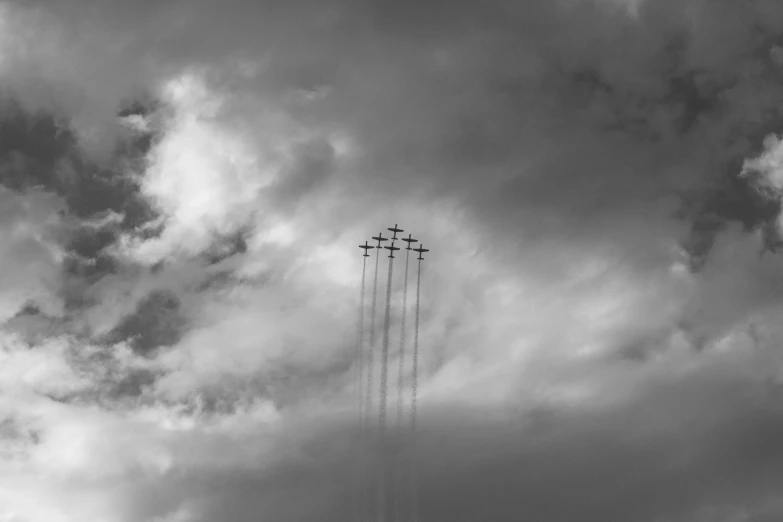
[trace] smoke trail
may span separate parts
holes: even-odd
[[[403,401],[404,379],[405,355],[406,326],[409,259],[410,249],[406,249],[406,259],[401,320],[401,328],[399,352],[397,408],[397,426],[396,441],[398,444],[402,443],[403,437]],[[405,470],[401,463],[397,462],[396,471],[395,516],[396,520],[401,520],[401,509],[403,490],[403,482],[402,478]]]
[[[372,303],[371,308],[370,331],[370,343],[367,355],[367,381],[364,412],[365,418],[365,431],[369,440],[370,432],[370,414],[372,403],[373,370],[374,362],[375,335],[376,313],[377,291],[380,241],[376,253],[376,258],[373,287]]]
[[[411,429],[410,438],[411,442],[410,463],[410,486],[412,517],[412,522],[418,522],[419,515],[418,508],[418,479],[416,467],[416,453],[417,409],[418,379],[418,359],[420,304],[421,270],[421,261],[419,259],[417,280],[415,314],[415,329],[413,351],[412,386],[411,409]]]
[[[355,385],[357,401],[359,426],[363,426],[364,388],[363,390],[364,378],[364,333],[365,299],[366,265],[367,258],[363,256],[363,267],[361,283],[357,339],[354,361],[357,373]],[[361,522],[363,517],[364,503],[362,491],[363,487],[363,482],[361,477],[364,459],[363,449],[359,447],[359,454],[354,464],[354,479],[355,481],[353,489],[354,497],[354,507],[355,511],[354,516],[356,522]]]
[[[389,346],[389,335],[392,279],[393,271],[393,249],[390,255],[387,285],[386,304],[384,326],[380,381],[379,420],[379,440],[381,455],[382,470],[379,476],[379,522],[385,522],[386,501],[387,497],[386,492],[387,457],[388,459],[386,444],[386,415],[387,393],[388,360]]]
[[[363,426],[364,390],[364,327],[365,307],[365,299],[366,265],[367,257],[363,258],[363,267],[361,283],[360,298],[359,315],[357,329],[357,342],[354,355],[354,362],[356,366],[357,377],[355,383],[358,406],[359,425]]]
[[[371,309],[369,340],[369,348],[367,352],[367,361],[365,366],[366,374],[366,383],[364,399],[364,438],[362,450],[366,452],[369,448],[371,441],[371,422],[372,396],[374,365],[375,335],[377,292],[380,240],[376,249],[376,257],[373,286]],[[362,497],[365,501],[364,512],[364,517],[367,522],[371,519],[371,501],[372,481],[367,479],[365,486],[366,488],[365,493]],[[370,468],[366,467],[367,478],[369,479],[369,474]]]

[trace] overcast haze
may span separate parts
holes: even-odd
[[[395,0],[158,0],[24,0],[0,4],[0,522],[338,522],[351,515],[349,480],[355,418],[351,366],[363,258],[355,246],[396,222],[430,248],[422,273],[419,464],[422,522],[767,522],[783,518],[783,325],[783,229],[783,4],[778,0]],[[394,313],[392,343],[401,317]],[[391,299],[402,302],[399,282]]]

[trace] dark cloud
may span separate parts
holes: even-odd
[[[105,341],[112,344],[126,340],[136,352],[143,355],[152,355],[157,348],[165,346],[171,346],[181,339],[187,323],[186,319],[182,312],[179,296],[169,291],[160,290],[151,292],[137,304],[135,311],[121,320],[106,337]]]
[[[37,345],[52,337],[56,337],[68,332],[67,323],[61,318],[55,317],[51,317],[44,313],[34,303],[29,303],[22,308],[15,316],[11,318],[2,325],[4,331],[19,335],[23,339],[31,346]]]
[[[121,56],[134,71],[149,52],[174,69],[195,59],[215,66],[214,87],[236,93],[257,92],[313,129],[347,130],[356,141],[360,161],[339,168],[341,183],[351,187],[358,213],[371,206],[377,191],[421,198],[457,198],[485,224],[491,240],[503,233],[570,241],[576,236],[618,247],[637,257],[658,256],[656,236],[680,238],[700,268],[724,223],[739,222],[751,229],[769,230],[771,209],[737,178],[737,162],[754,153],[765,133],[779,125],[780,96],[775,87],[781,72],[770,54],[783,29],[775,24],[776,5],[759,0],[738,7],[722,2],[642,2],[635,16],[613,2],[529,2],[513,6],[505,2],[400,4],[340,2],[304,3],[284,7],[276,2],[254,4],[238,1],[219,11],[202,4],[160,3],[121,15],[106,6],[79,20],[81,2],[46,7],[77,26],[96,19],[128,36]],[[311,189],[333,159],[304,149],[295,153],[300,163],[279,185],[274,197],[282,203]],[[230,59],[258,52],[265,56],[264,74],[249,80],[228,79]],[[654,241],[631,241],[615,222],[632,220],[638,236],[650,236]],[[147,32],[176,12],[179,20],[174,30],[152,36]],[[331,226],[344,227],[353,214],[344,212]],[[291,93],[311,93],[314,98],[306,104]],[[264,26],[245,31],[249,17]],[[218,42],[204,34],[225,34]],[[225,108],[234,115],[241,107]]]
[[[404,95],[405,103],[376,107],[349,121],[371,153],[361,173],[373,169],[388,179],[382,189],[398,193],[406,181],[417,189],[432,188],[424,197],[459,195],[493,232],[488,242],[494,242],[498,232],[539,235],[571,241],[577,235],[637,252],[640,245],[618,232],[616,221],[633,220],[638,234],[654,237],[659,232],[684,241],[698,268],[711,248],[713,234],[737,221],[750,229],[766,230],[777,213],[738,177],[742,160],[757,153],[765,134],[780,126],[778,83],[781,72],[769,53],[782,30],[765,17],[773,5],[758,1],[725,12],[712,3],[645,2],[636,18],[595,3],[530,2],[516,8],[494,3],[445,9],[435,28],[423,22],[432,7],[398,6],[388,18],[372,13],[377,28],[388,38],[414,37],[395,51],[383,46],[384,57],[366,66],[368,78],[390,76],[392,80],[382,85],[365,82],[334,88],[340,114],[356,115],[357,91],[371,90],[378,98]],[[671,219],[678,213],[687,218],[679,223]]]
[[[17,103],[5,101],[0,122],[0,135],[3,145],[0,157],[4,167],[2,182],[6,187],[17,190],[37,185],[52,186],[56,181],[56,174],[59,161],[76,147],[74,137],[62,123],[57,121],[53,115],[43,113],[28,114]]]
[[[155,381],[159,376],[156,372],[144,369],[138,369],[128,372],[115,380],[105,382],[98,398],[99,402],[101,397],[105,399],[116,401],[131,398],[136,398],[142,396],[148,389],[152,387]]]
[[[777,393],[762,392],[756,381],[739,376],[726,366],[703,369],[684,380],[661,374],[639,394],[614,401],[614,405],[595,408],[556,406],[515,409],[424,405],[417,447],[421,518],[432,520],[484,520],[513,521],[525,518],[556,522],[583,519],[691,522],[695,520],[732,521],[737,512],[745,510],[752,521],[782,513],[776,491],[783,469],[783,454],[775,442],[783,433]],[[263,512],[267,520],[343,520],[351,514],[351,455],[355,455],[358,442],[340,419],[285,427],[291,437],[276,447],[280,458],[260,469],[224,473],[212,471],[187,477],[170,477],[166,489],[151,496],[144,517],[173,512],[180,506],[196,507],[194,520],[243,521]]]
[[[583,517],[610,520],[687,520],[705,505],[718,505],[730,510],[734,504],[755,504],[773,496],[775,479],[781,472],[781,455],[770,445],[780,431],[779,412],[744,404],[734,411],[735,398],[723,406],[733,413],[705,411],[700,390],[700,400],[679,398],[688,406],[672,410],[672,397],[665,393],[656,398],[659,402],[634,405],[641,410],[637,413],[612,411],[610,416],[565,416],[543,428],[534,436],[525,428],[515,435],[508,431],[482,435],[467,426],[467,417],[453,420],[440,431],[459,433],[466,442],[437,452],[437,472],[424,469],[422,515],[438,521],[458,517],[462,520],[518,520],[520,516],[550,521],[566,521]],[[727,396],[711,387],[708,401],[715,401],[715,394]],[[660,417],[662,408],[669,411],[667,418]],[[490,445],[502,445],[493,451],[489,450]],[[483,451],[488,453],[486,457],[477,457]],[[476,433],[472,439],[465,431]]]
[[[75,224],[68,235],[59,238],[66,252],[63,269],[70,282],[66,283],[65,294],[68,308],[84,306],[87,302],[81,293],[84,287],[117,270],[119,262],[110,251],[122,233],[132,233],[158,216],[150,203],[141,195],[138,182],[134,180],[134,172],[143,166],[144,158],[152,145],[150,134],[134,133],[118,144],[114,156],[105,164],[89,158],[70,127],[66,116],[43,111],[31,112],[13,100],[5,100],[0,115],[0,173],[0,183],[13,190],[23,193],[37,186],[62,198],[67,208],[61,214],[63,219]],[[112,219],[115,214],[121,219]]]
[[[471,226],[439,241],[444,251],[469,235],[493,273],[520,275],[523,287],[544,279],[536,305],[554,293],[568,298],[520,312],[510,304],[508,323],[547,322],[547,328],[579,334],[581,323],[599,323],[591,308],[622,269],[627,287],[670,270],[674,243],[685,247],[693,290],[665,320],[631,317],[629,330],[562,343],[589,343],[595,337],[615,352],[600,365],[625,364],[628,372],[655,367],[658,355],[671,351],[673,334],[692,335],[691,345],[708,345],[760,309],[774,307],[780,295],[774,252],[779,241],[780,199],[757,188],[752,175],[740,176],[744,159],[760,154],[765,135],[781,131],[781,66],[774,53],[783,33],[781,4],[770,1],[646,1],[634,12],[607,1],[451,2],[225,2],[145,2],[132,7],[71,0],[38,3],[68,35],[87,34],[97,42],[123,42],[110,48],[113,67],[68,37],[62,47],[76,49],[71,82],[82,81],[111,137],[108,156],[98,160],[83,152],[79,122],[9,104],[0,131],[0,183],[22,193],[38,185],[62,198],[76,224],[64,242],[67,310],[75,315],[107,305],[113,289],[171,277],[171,290],[153,290],[109,329],[104,345],[125,342],[152,364],[159,353],[183,340],[191,325],[184,280],[209,298],[248,288],[232,271],[246,260],[269,262],[263,273],[298,274],[293,268],[311,262],[312,238],[331,238],[403,203],[431,208],[448,201]],[[422,515],[426,520],[593,520],[684,521],[757,508],[759,521],[780,509],[767,507],[783,470],[776,441],[783,433],[775,400],[751,401],[752,384],[699,375],[638,390],[624,405],[596,411],[589,402],[530,417],[514,413],[431,407],[425,416],[421,443]],[[139,188],[147,157],[173,129],[153,122],[163,108],[150,101],[123,103],[136,82],[153,90],[197,63],[207,87],[225,98],[214,120],[228,127],[255,131],[250,100],[284,114],[306,137],[291,138],[279,176],[259,199],[275,212],[296,221],[302,250],[253,251],[262,204],[235,218],[191,264],[171,256],[148,270],[124,265],[115,248],[120,238],[162,238],[169,224]],[[129,511],[139,520],[176,510],[179,499],[191,500],[196,520],[241,521],[263,514],[270,520],[344,520],[347,515],[347,428],[322,422],[294,450],[274,466],[255,462],[213,474],[172,473]],[[246,397],[265,397],[289,416],[314,396],[327,402],[340,391],[348,364],[308,336],[283,345],[286,354],[249,376],[211,375],[192,385],[209,416],[237,415]],[[437,323],[427,348],[432,371],[445,369],[464,350],[508,358],[512,348],[491,346],[475,332],[484,280],[461,281],[456,255],[436,275],[438,313],[424,314],[425,324]],[[89,399],[151,399],[159,371],[137,369],[108,375]],[[589,298],[568,293],[570,270],[587,263],[596,252],[608,259],[601,276],[587,277]],[[29,308],[10,321],[8,329],[52,332],[44,315]],[[264,149],[276,132],[247,132],[251,145]],[[435,226],[421,219],[405,225],[433,238]],[[596,315],[621,314],[622,297],[603,308]],[[262,288],[275,304],[287,290]],[[306,318],[287,325],[302,332],[312,329]],[[571,299],[587,302],[579,312],[565,311]],[[260,73],[237,72],[255,58]],[[63,114],[84,112],[76,103],[64,103]],[[516,343],[514,330],[499,343]],[[302,301],[324,299],[314,291]]]
[[[237,255],[241,255],[246,253],[248,249],[246,238],[253,230],[240,230],[232,234],[218,238],[213,243],[208,251],[205,255],[208,264],[213,265]]]
[[[152,144],[134,136],[118,147],[117,154],[108,167],[92,162],[81,149],[77,138],[67,124],[67,117],[45,112],[30,113],[13,101],[7,101],[4,105],[0,122],[0,132],[3,144],[0,154],[0,161],[3,165],[3,185],[15,190],[23,190],[28,187],[41,186],[62,197],[68,205],[69,211],[79,218],[93,218],[111,211],[123,215],[123,227],[132,230],[156,217],[150,204],[141,196],[138,185],[124,167],[144,157]]]

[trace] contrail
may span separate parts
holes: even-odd
[[[412,522],[418,522],[419,516],[418,507],[418,479],[416,467],[416,447],[417,413],[418,375],[418,357],[420,306],[420,298],[421,276],[422,267],[421,264],[422,257],[420,254],[418,268],[415,313],[415,329],[413,351],[412,386],[411,409],[411,429],[410,438],[411,442],[410,467],[410,485],[412,517]]]
[[[403,438],[403,401],[404,379],[405,355],[406,325],[408,279],[410,244],[406,250],[406,259],[401,320],[401,328],[399,352],[398,383],[397,406],[397,424],[396,443],[401,445]],[[396,472],[395,516],[396,520],[401,520],[401,510],[403,491],[403,476],[404,468],[398,460],[396,463],[397,473]]]
[[[363,267],[361,284],[359,314],[357,330],[357,341],[354,360],[356,365],[357,376],[355,385],[358,404],[358,409],[359,427],[363,426],[364,391],[363,387],[364,381],[364,335],[365,299],[366,265],[367,257],[363,256]],[[364,514],[364,495],[362,494],[363,482],[361,478],[364,460],[363,449],[359,449],[359,458],[355,461],[354,480],[355,478],[354,491],[355,499],[354,504],[355,512],[354,517],[357,522],[361,522]]]
[[[385,522],[386,509],[387,509],[386,501],[387,497],[386,492],[387,455],[386,438],[386,416],[387,394],[388,361],[389,347],[389,334],[392,280],[393,272],[393,251],[392,249],[389,258],[389,265],[387,285],[386,304],[384,324],[384,331],[381,366],[380,383],[379,418],[379,440],[382,463],[382,470],[379,476],[380,481],[379,488],[379,522]],[[392,248],[394,248],[393,241]]]

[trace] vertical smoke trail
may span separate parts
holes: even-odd
[[[375,339],[376,309],[379,260],[379,255],[380,243],[376,253],[376,259],[374,277],[372,301],[371,309],[369,349],[367,355],[367,381],[364,412],[365,418],[365,430],[369,438],[370,424],[370,413],[372,406],[372,397],[373,375]]]
[[[403,401],[404,379],[405,355],[406,326],[409,259],[410,250],[406,249],[406,259],[401,320],[401,328],[399,352],[397,407],[397,422],[396,443],[401,445],[403,438]],[[403,491],[403,484],[402,480],[404,468],[399,461],[396,464],[396,471],[395,516],[398,521],[401,520],[401,510]]]
[[[365,308],[366,264],[367,258],[363,257],[363,267],[361,283],[360,298],[359,315],[357,329],[357,342],[354,354],[354,360],[357,374],[355,383],[358,408],[359,425],[363,425],[364,405],[364,342],[364,328]]]
[[[364,390],[363,386],[364,382],[364,329],[365,307],[365,290],[367,257],[363,257],[363,267],[361,283],[357,339],[354,361],[357,373],[355,385],[358,404],[358,414],[359,426],[363,427]],[[361,477],[364,459],[363,450],[364,449],[360,448],[358,457],[355,462],[354,476],[355,482],[353,486],[354,502],[354,507],[355,511],[354,516],[356,522],[361,522],[364,515],[364,503],[362,491],[363,487],[363,482]]]
[[[379,420],[379,439],[382,469],[379,475],[379,522],[385,522],[385,518],[387,506],[386,501],[387,497],[386,492],[387,457],[386,438],[386,415],[387,393],[388,360],[389,344],[389,331],[391,300],[391,293],[393,269],[393,249],[390,255],[387,285],[386,304],[384,326],[380,381]]]
[[[374,362],[375,336],[376,312],[379,260],[380,240],[376,252],[376,257],[372,297],[369,339],[369,348],[367,352],[367,362],[365,366],[366,378],[367,376],[364,399],[364,444],[362,450],[366,452],[369,448],[371,441],[371,417]],[[371,517],[371,481],[367,480],[365,486],[367,488],[364,495],[362,496],[365,502],[364,511],[365,520],[369,521]],[[365,472],[368,478],[370,469],[366,467]]]
[[[364,426],[365,446],[364,450],[368,451],[372,436],[372,431],[370,423],[370,414],[372,410],[372,397],[373,377],[375,362],[375,327],[376,307],[378,292],[378,263],[380,260],[379,250],[381,249],[381,242],[379,241],[375,251],[375,274],[373,275],[372,294],[372,305],[370,311],[370,347],[367,353],[367,363],[366,367],[367,377],[367,385],[364,391]],[[368,480],[366,484],[367,488],[365,499],[366,503],[365,520],[369,521],[372,505],[370,498],[372,481]],[[365,471],[369,472],[371,470],[367,469]]]
[[[420,302],[421,270],[421,259],[419,259],[417,281],[415,313],[415,329],[413,351],[412,386],[411,411],[411,431],[410,478],[412,518],[412,522],[418,522],[419,517],[418,508],[418,477],[416,471],[416,453],[417,409],[418,379],[418,356],[419,334]]]

